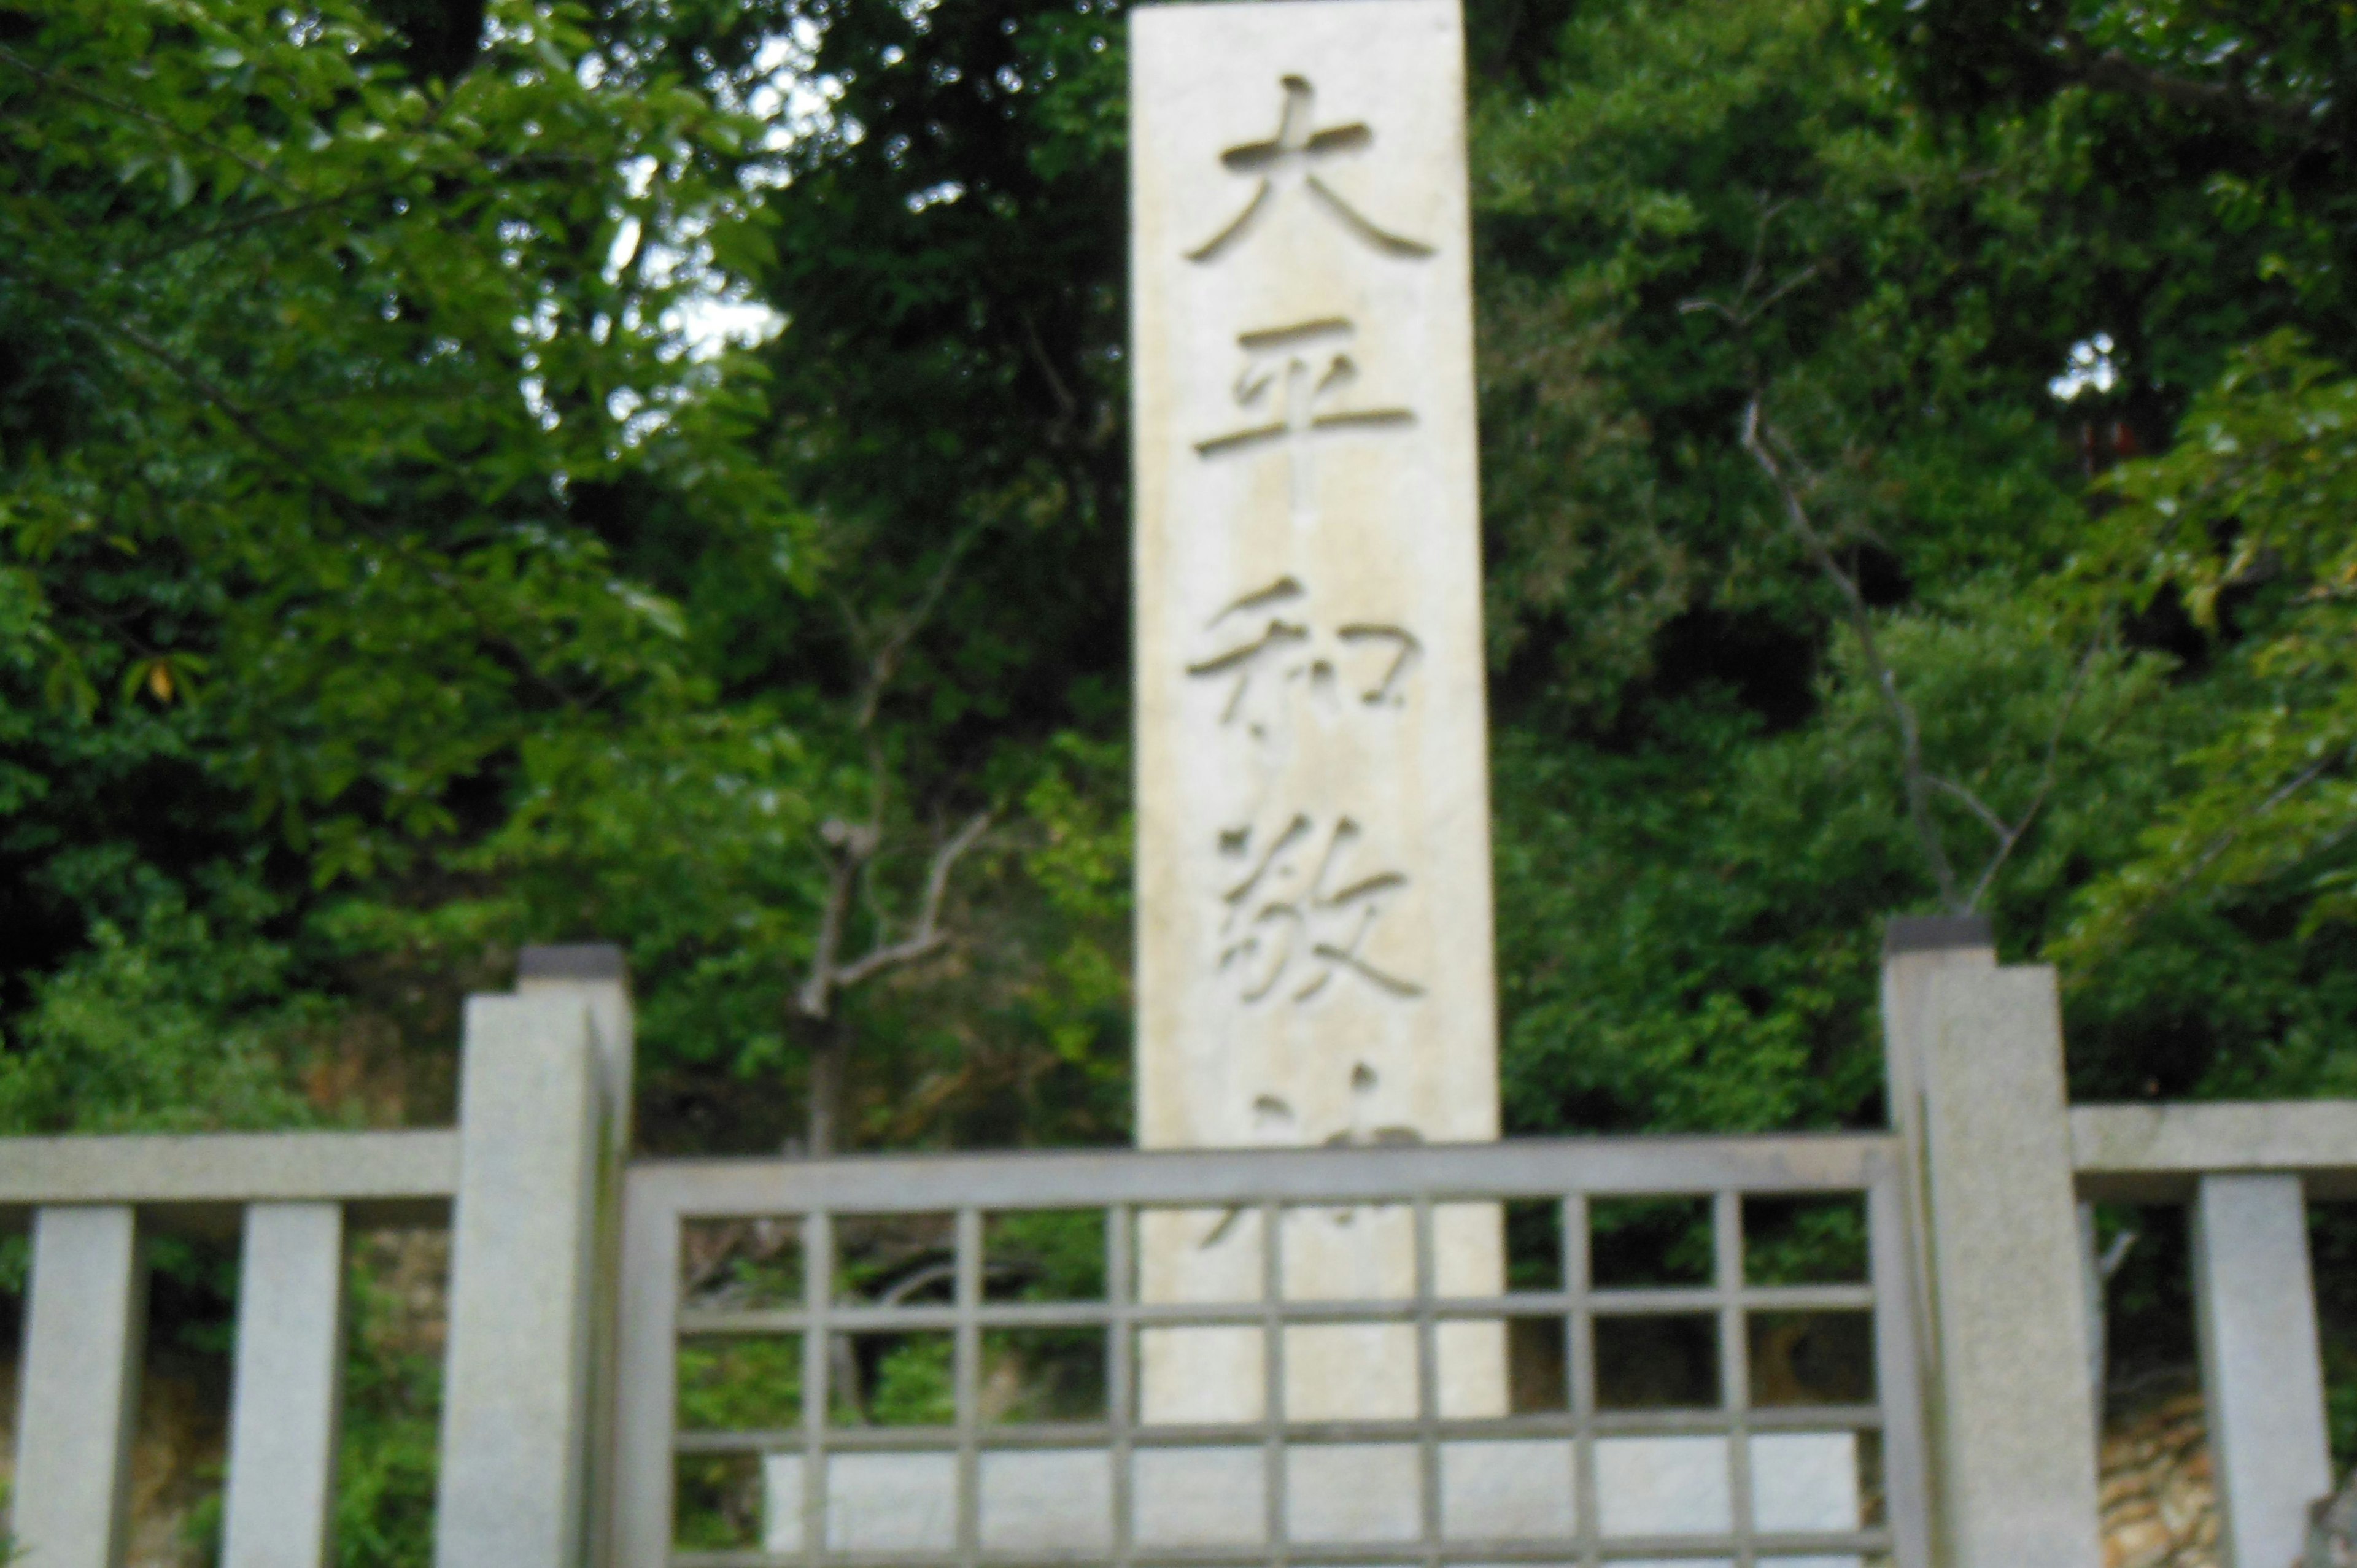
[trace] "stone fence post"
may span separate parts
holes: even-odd
[[[2304,1552],[2309,1507],[2333,1489],[2303,1183],[2298,1174],[2226,1173],[2201,1176],[2191,1207],[2196,1306],[2209,1434],[2222,1519],[2222,1560],[2227,1568],[2286,1568]]]
[[[453,1214],[450,1309],[435,1555],[436,1568],[578,1568],[595,1544],[589,1516],[610,1339],[610,1268],[629,1101],[630,1014],[618,950],[526,949],[516,995],[469,997],[466,1012],[460,1096],[460,1175]]]
[[[591,1318],[588,1563],[603,1568],[612,1561],[608,1509],[602,1501],[613,1494],[618,1450],[614,1433],[619,1368],[622,1176],[633,1142],[634,1020],[624,957],[619,948],[604,944],[528,946],[519,957],[517,992],[525,996],[560,995],[577,999],[588,1013],[607,1110],[597,1174],[597,1223]]]
[[[2097,1421],[2086,1371],[2087,1337],[2055,972],[2050,966],[1998,966],[1987,923],[1968,919],[1894,919],[1887,939],[1882,993],[1890,1104],[1909,1174],[1938,1558],[1945,1568],[2098,1568]]]
[[[135,1208],[128,1205],[73,1205],[41,1208],[35,1217],[30,1290],[18,1394],[16,1462],[10,1525],[17,1550],[42,1568],[113,1568],[121,1562],[127,1537],[129,1457],[138,1397],[148,1278]]]

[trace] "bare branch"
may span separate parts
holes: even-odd
[[[1822,263],[1812,263],[1796,271],[1753,306],[1749,314],[1755,318],[1765,312],[1792,292],[1819,274],[1823,270]]]
[[[1017,311],[1027,345],[1036,365],[1041,372],[1066,422],[1077,421],[1080,412],[1079,403],[1054,366],[1028,311]]]
[[[954,535],[939,566],[916,602],[886,636],[880,645],[868,655],[868,670],[856,710],[855,726],[864,732],[872,726],[885,692],[897,671],[899,659],[938,607],[963,557],[986,524],[978,521]],[[857,618],[846,604],[845,613],[854,628],[856,640],[866,640]]]
[[[2000,828],[1997,845],[1977,878],[1968,906],[1975,909],[2006,861],[2040,813],[2057,781],[2060,744],[2102,647],[2101,638],[2091,641],[2078,666],[2049,734],[2038,781],[2019,820],[2008,829]]]
[[[1731,325],[1738,328],[1748,326],[1796,289],[1823,272],[1822,263],[1813,263],[1799,269],[1756,303],[1746,306],[1740,309],[1717,299],[1697,295],[1682,300],[1676,307],[1681,315],[1708,311],[1717,314]],[[1745,286],[1738,292],[1737,300],[1739,305],[1748,295],[1751,280],[1747,279]]]
[[[1762,435],[1762,399],[1756,393],[1746,407],[1741,442],[1779,492],[1788,523],[1818,569],[1837,588],[1867,668],[1899,738],[1910,821],[1945,908],[1958,915],[1971,911],[1959,898],[1955,876],[1928,806],[1932,782],[1922,761],[1920,726],[1915,714],[1900,692],[1895,671],[1882,654],[1873,628],[1872,617],[1855,579],[1844,571],[1810,518],[1799,494],[1776,460]]]
[[[1749,297],[1761,273],[1768,233],[1777,217],[1782,212],[1789,202],[1772,201],[1766,191],[1757,193],[1760,210],[1743,278],[1737,295],[1738,302]]]
[[[120,271],[133,271],[188,248],[274,224],[305,217],[393,188],[392,181],[372,181],[341,192],[256,213],[206,228],[135,254],[116,264]]]
[[[886,940],[890,920],[874,903],[877,891],[868,873],[885,840],[889,774],[884,741],[876,729],[882,701],[897,672],[900,659],[938,608],[964,554],[986,524],[976,521],[954,535],[918,599],[871,645],[874,630],[847,598],[837,597],[851,645],[867,664],[853,704],[853,730],[863,741],[868,767],[868,820],[856,825],[833,818],[820,831],[827,854],[826,888],[809,967],[792,996],[791,1009],[810,1024],[834,1022],[833,1038],[813,1043],[809,1147],[813,1156],[833,1153],[847,1042],[834,1009],[836,997],[888,971],[920,961],[949,945],[940,919],[951,874],[991,824],[991,813],[980,812],[935,850],[915,924],[901,940]],[[855,905],[866,897],[877,938],[866,953],[846,962],[842,952]]]
[[[990,812],[977,813],[937,851],[930,868],[919,920],[908,938],[898,942],[880,945],[837,971],[834,985],[838,991],[853,988],[877,974],[929,957],[947,944],[948,937],[940,927],[940,915],[951,875],[959,860],[970,850],[992,823]]]
[[[2107,1283],[2123,1265],[2129,1251],[2140,1239],[2139,1232],[2128,1229],[2118,1233],[2097,1262],[2096,1268],[2100,1279]]]
[[[1716,313],[1735,326],[1744,325],[1747,318],[1722,302],[1704,296],[1691,296],[1680,302],[1677,308],[1681,315],[1692,314],[1707,311]]]
[[[2014,831],[1970,789],[1943,776],[1932,776],[1927,780],[1931,785],[1962,802],[2001,840],[2010,837]]]
[[[2092,89],[2152,97],[2182,109],[2217,114],[2298,137],[2314,146],[2337,146],[2338,140],[2320,127],[2308,105],[2253,94],[2235,87],[2174,75],[2136,61],[2116,48],[2099,51],[2079,34],[2065,33],[2066,72]]]
[[[991,812],[979,812],[937,849],[930,865],[917,920],[908,935],[898,941],[879,941],[858,958],[846,962],[841,957],[845,929],[866,871],[881,845],[881,830],[874,823],[853,825],[832,819],[821,831],[831,852],[827,889],[810,966],[795,994],[794,1006],[804,1016],[817,1021],[830,1015],[834,998],[884,972],[928,958],[948,944],[940,920],[950,878],[960,860],[974,848],[994,821]]]
[[[1754,304],[1749,302],[1762,273],[1766,238],[1774,220],[1791,202],[1770,202],[1764,191],[1760,195],[1760,211],[1743,277],[1738,285],[1731,304],[1698,295],[1681,301],[1677,307],[1681,315],[1708,311],[1719,315],[1731,325],[1741,328],[1761,317],[1790,294],[1821,273],[1824,263],[1813,262],[1796,271]]]
[[[285,467],[350,520],[359,504],[337,487],[316,475],[304,455],[276,439],[262,427],[258,418],[196,366],[124,320],[91,320],[97,329],[124,340],[163,366],[216,410],[261,450]]]
[[[2261,820],[2269,815],[2336,764],[2350,761],[2350,755],[2319,758],[2273,791],[2268,797],[2246,813],[2235,825],[2215,835],[2177,883],[2181,887],[2201,874]]]
[[[826,892],[809,969],[794,997],[795,1008],[804,1016],[814,1020],[827,1017],[836,985],[837,961],[851,904],[863,871],[880,841],[871,825],[856,827],[832,818],[821,827],[821,837],[830,852]]]
[[[2193,861],[2169,880],[2166,886],[2136,902],[2120,921],[2120,930],[2133,929],[2158,907],[2185,891],[2255,824],[2336,765],[2357,765],[2357,746],[2339,755],[2321,757],[2298,772],[2233,824],[2212,837]]]

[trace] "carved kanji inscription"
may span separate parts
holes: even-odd
[[[1375,138],[1367,124],[1357,122],[1322,128],[1316,126],[1316,88],[1308,76],[1287,73],[1278,82],[1281,96],[1276,128],[1269,137],[1228,148],[1221,156],[1224,167],[1254,182],[1253,192],[1237,213],[1208,241],[1187,252],[1187,259],[1199,263],[1215,261],[1245,237],[1267,211],[1288,192],[1297,189],[1355,239],[1385,255],[1421,260],[1433,255],[1433,246],[1394,232],[1373,221],[1332,188],[1318,171],[1336,159],[1370,149]]]
[[[1360,1145],[1490,1139],[1498,1130],[1480,549],[1459,0],[1178,1],[1131,12],[1135,491],[1138,1141],[1149,1147]],[[1418,1219],[1401,1204],[1228,1208],[1226,1199],[1138,1216],[1141,1301],[1382,1298],[1412,1289]],[[1405,1323],[1288,1325],[1274,1342],[1231,1323],[1141,1330],[1139,1415],[1152,1423],[1389,1418],[1415,1380],[1416,1333]],[[1466,1415],[1504,1410],[1503,1332],[1496,1324],[1445,1323],[1435,1335],[1443,1409]],[[1497,1210],[1465,1204],[1431,1215],[1435,1277],[1444,1294],[1494,1294],[1503,1287]]]
[[[1292,716],[1303,706],[1329,718],[1354,710],[1394,711],[1405,707],[1412,675],[1424,654],[1421,641],[1406,628],[1370,619],[1322,625],[1312,613],[1308,590],[1291,575],[1239,596],[1211,618],[1203,641],[1206,651],[1186,666],[1190,679],[1215,683],[1225,692],[1218,720],[1222,727],[1265,743],[1288,735]]]

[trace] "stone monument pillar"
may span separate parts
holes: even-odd
[[[1457,0],[1265,0],[1142,7],[1132,16],[1132,128],[1138,864],[1138,1137],[1148,1147],[1485,1141],[1498,1134],[1492,929],[1460,20]],[[1294,1420],[1413,1415],[1415,1355],[1409,1326],[1348,1325],[1288,1330],[1281,1398]],[[1412,1216],[1386,1209],[1295,1211],[1282,1225],[1284,1293],[1293,1298],[1405,1295],[1413,1289]],[[1266,1402],[1259,1330],[1205,1327],[1150,1332],[1142,1345],[1143,1412],[1149,1421],[1255,1420]],[[1263,1256],[1256,1213],[1151,1213],[1141,1230],[1141,1289],[1148,1301],[1248,1300],[1263,1294]],[[1463,1206],[1437,1216],[1437,1281],[1445,1294],[1490,1294],[1503,1288],[1500,1221],[1494,1206]],[[1463,1323],[1441,1330],[1443,1413],[1503,1413],[1503,1329]]]

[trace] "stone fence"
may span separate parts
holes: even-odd
[[[438,1568],[718,1568],[1006,1564],[1506,1563],[2097,1568],[2099,1546],[2088,1205],[2113,1200],[2190,1206],[2201,1358],[2226,1564],[2287,1568],[2330,1481],[2304,1204],[2357,1192],[2357,1102],[2069,1107],[2053,971],[1997,964],[1985,929],[1967,922],[1898,921],[1883,977],[1893,1129],[1828,1136],[1553,1139],[1482,1145],[674,1163],[629,1161],[630,1004],[612,950],[532,950],[513,995],[473,998],[467,1012],[459,1127],[440,1132],[0,1140],[0,1219],[33,1233],[10,1533],[32,1568],[118,1568],[142,1328],[144,1236],[181,1228],[242,1233],[222,1562],[230,1568],[317,1568],[329,1560],[346,1237],[371,1224],[448,1223],[454,1237],[436,1556]],[[943,1341],[947,1402],[931,1428],[844,1428],[829,1395],[841,1340],[924,1332]],[[1689,1198],[1708,1219],[1708,1264],[1689,1285],[1622,1288],[1589,1271],[1589,1206],[1652,1194]],[[1102,1299],[1046,1304],[994,1294],[989,1227],[1008,1211],[1082,1209],[1102,1217]],[[1158,1425],[1134,1405],[1138,1350],[1151,1337],[1191,1334],[1251,1356],[1266,1395],[1243,1422]],[[1138,1224],[1153,1213],[1201,1215],[1257,1249],[1267,1287],[1249,1304],[1161,1302],[1135,1286]],[[1755,1278],[1745,1251],[1754,1203],[1846,1193],[1866,1217],[1867,1256],[1854,1283]],[[994,1337],[1075,1334],[1104,1348],[1100,1410],[1023,1425],[990,1413],[985,1374]],[[1559,1273],[1489,1297],[1450,1294],[1435,1259],[1458,1215],[1539,1199],[1559,1220]],[[702,1342],[791,1345],[797,1371],[785,1414],[744,1429],[685,1429],[679,1418],[683,1347]],[[1811,1311],[1870,1318],[1871,1383],[1857,1394],[1783,1398],[1753,1369],[1763,1323]],[[712,1217],[792,1230],[793,1294],[770,1303],[697,1295],[682,1282],[683,1229]],[[922,1212],[944,1218],[938,1292],[857,1296],[830,1238],[866,1217]],[[1635,1322],[1701,1324],[1712,1379],[1690,1405],[1631,1412],[1601,1396]],[[1450,1408],[1449,1358],[1484,1355],[1536,1323],[1559,1370],[1558,1392],[1506,1408]],[[1355,1234],[1410,1259],[1414,1289],[1302,1300],[1283,1283],[1293,1248]],[[1398,1408],[1334,1420],[1285,1368],[1349,1340],[1397,1359]],[[673,1508],[677,1467],[742,1457],[761,1512],[736,1543],[683,1541]]]
[[[2231,1568],[2286,1568],[2303,1555],[2309,1507],[2332,1489],[2305,1203],[2357,1192],[2357,1101],[2068,1106],[2054,971],[1997,964],[1985,926],[1974,921],[1900,920],[1892,925],[1882,996],[1894,1118],[1909,1155],[1939,1561],[1961,1568],[2077,1568],[2098,1562],[2094,1455],[2099,1420],[2089,1367],[2103,1299],[2093,1253],[2092,1206],[2101,1199],[2190,1205],[2202,1379],[2222,1521],[2220,1560]]]
[[[143,1237],[181,1228],[242,1232],[222,1562],[243,1568],[316,1568],[328,1562],[339,1432],[346,1232],[361,1225],[448,1223],[453,1235],[436,1561],[448,1568],[511,1568],[580,1563],[589,1547],[589,1490],[612,1335],[610,1310],[619,1155],[626,1143],[630,1031],[618,953],[608,948],[529,950],[515,995],[472,997],[466,1011],[458,1129],[440,1131],[0,1139],[0,1220],[29,1221],[33,1250],[16,1431],[16,1470],[8,1534],[27,1568],[116,1568],[122,1560],[146,1290]]]

